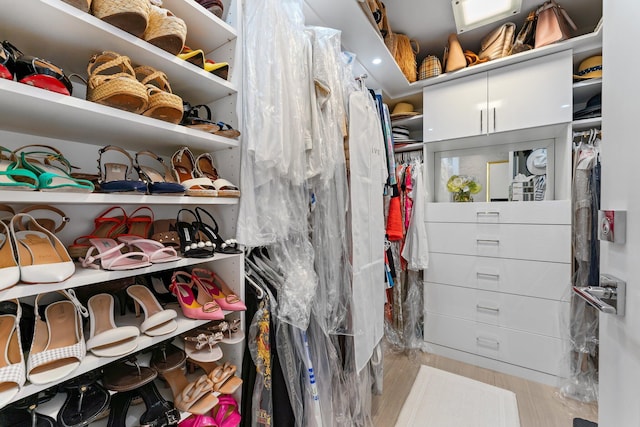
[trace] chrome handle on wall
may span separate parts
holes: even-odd
[[[493,110],[493,119],[494,129],[494,133],[496,130],[496,107],[494,107]]]
[[[501,212],[497,211],[477,211],[476,214],[476,216],[499,216]]]
[[[500,276],[499,274],[477,272],[477,278],[488,277],[496,279],[494,280],[499,280]]]
[[[484,132],[483,131],[483,110],[480,110],[480,133]]]
[[[593,307],[604,313],[624,316],[625,312],[626,282],[613,276],[606,274],[600,274],[600,286],[588,286],[582,287],[574,286],[573,291]]]
[[[480,337],[476,337],[476,342],[478,343],[476,344],[488,346],[487,345],[493,346],[497,349],[498,349],[500,344],[498,340],[488,338]]]
[[[498,313],[499,313],[500,309],[499,308],[495,308],[486,306],[483,306],[479,304],[476,304],[476,308],[479,310],[485,310],[492,311]]]
[[[490,244],[494,244],[499,245],[500,242],[499,239],[476,239],[478,245],[479,244],[483,243]]]

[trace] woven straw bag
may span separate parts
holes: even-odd
[[[87,85],[87,100],[138,114],[146,110],[148,103],[147,87],[137,80],[129,58],[110,51],[105,51],[93,56],[88,65],[87,70],[89,77]]]
[[[166,74],[151,67],[147,66],[140,66],[133,69],[138,80],[147,87],[148,101],[148,106],[143,115],[176,124],[180,122],[183,116],[183,102],[180,97],[172,93]]]
[[[149,0],[93,0],[91,6],[92,14],[97,17],[113,25],[138,37],[143,35],[147,26],[149,18],[150,6]]]
[[[186,39],[187,27],[184,20],[175,16],[168,10],[152,4],[149,16],[149,23],[145,32],[142,38],[152,44],[174,55],[178,55],[182,51]]]
[[[417,81],[417,69],[416,56],[419,51],[419,46],[418,42],[403,34],[390,32],[385,39],[386,45],[402,72],[410,83]]]
[[[423,59],[418,71],[418,79],[422,80],[440,75],[442,72],[442,66],[440,61],[438,57],[433,55],[429,55]]]

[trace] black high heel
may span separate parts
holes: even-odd
[[[235,239],[230,239],[224,240],[218,233],[219,226],[213,216],[206,210],[200,207],[196,207],[195,212],[197,219],[197,227],[199,227],[215,245],[214,247],[215,252],[230,254],[238,254],[243,252]],[[200,213],[206,214],[213,223],[214,227],[203,222]]]
[[[208,258],[214,256],[214,245],[207,233],[202,227],[197,215],[192,210],[182,208],[178,211],[176,223],[176,227],[180,238],[181,252],[184,257],[201,258]],[[180,221],[180,215],[183,211],[192,215],[196,221],[191,222]]]
[[[115,393],[111,399],[110,412],[107,427],[126,427],[126,423],[127,413],[135,393],[132,389],[131,391],[121,392]]]
[[[97,381],[100,375],[96,370],[76,378],[61,385],[61,388],[65,389],[67,393],[67,398],[58,413],[57,420],[61,427],[80,427],[88,425],[92,422],[103,417],[109,408],[111,397],[109,392],[100,385]]]
[[[140,419],[140,424],[145,426],[154,427],[164,427],[177,426],[180,420],[181,416],[180,412],[174,407],[173,403],[165,400],[160,394],[154,383],[150,382],[134,391],[143,398],[146,409]]]

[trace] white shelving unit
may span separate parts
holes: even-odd
[[[0,38],[11,42],[25,54],[43,58],[63,69],[66,75],[76,73],[87,78],[87,65],[92,55],[107,50],[131,57],[133,65],[147,65],[165,72],[174,93],[192,105],[205,104],[212,109],[215,121],[221,120],[241,130],[238,89],[241,78],[239,34],[234,21],[239,22],[241,8],[236,1],[225,1],[227,21],[221,20],[193,0],[164,0],[164,6],[186,22],[188,28],[186,45],[194,49],[202,49],[208,59],[230,63],[229,80],[224,80],[195,66],[60,0],[25,0],[9,6],[0,17]],[[72,164],[85,172],[95,173],[99,147],[112,144],[123,148],[133,155],[136,151],[149,150],[167,159],[182,146],[187,146],[195,153],[213,152],[220,176],[237,183],[239,179],[239,148],[241,140],[226,138],[90,102],[85,99],[85,85],[73,77],[73,96],[65,96],[13,81],[0,80],[0,137],[4,146],[12,150],[27,144],[44,144],[58,148]],[[74,223],[57,235],[67,246],[75,238],[88,232],[96,215],[111,206],[126,206],[129,213],[139,206],[152,206],[156,219],[174,217],[179,209],[200,206],[213,212],[224,238],[233,237],[239,200],[235,198],[212,198],[181,196],[129,195],[28,191],[8,191],[0,189],[0,203],[11,205],[17,211],[30,204],[48,204],[61,207]],[[64,282],[44,284],[19,284],[0,292],[0,301],[18,298],[30,302],[36,294],[103,283],[108,281],[168,270],[199,266],[215,271],[240,298],[244,299],[244,254],[229,255],[216,253],[214,257],[205,259],[188,258],[135,270],[113,271],[86,269],[78,265],[73,276]],[[140,336],[135,353],[199,327],[209,321],[186,319],[177,305],[178,329],[171,334],[159,337]],[[79,368],[61,382],[106,365],[123,357],[101,358],[88,353]],[[224,346],[224,358],[239,367],[236,375],[241,375],[244,338]],[[56,385],[56,383],[36,385],[27,382],[14,401]],[[130,314],[116,317],[117,325],[139,325],[141,319]],[[241,329],[246,331],[244,317],[241,312]]]

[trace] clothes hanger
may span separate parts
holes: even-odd
[[[250,275],[245,272],[245,280],[255,289],[256,293],[256,297],[260,300],[264,299],[265,294],[263,290],[250,276]]]

